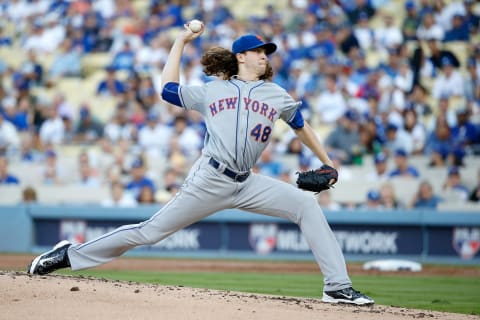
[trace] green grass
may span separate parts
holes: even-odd
[[[420,309],[480,315],[480,279],[475,277],[433,276],[369,275],[365,276],[352,276],[354,287],[374,298],[377,304]],[[91,276],[109,279],[168,285],[181,285],[191,287],[206,288],[299,297],[321,297],[322,280],[321,276],[313,274],[282,274],[254,273],[168,272],[89,270],[80,272],[61,272],[67,274]]]

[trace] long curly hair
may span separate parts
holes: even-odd
[[[221,47],[212,47],[204,53],[201,59],[201,63],[203,66],[203,70],[207,75],[212,76],[216,76],[226,80],[233,76],[238,74],[238,63],[235,54],[229,50]],[[258,78],[261,80],[272,80],[273,74],[273,69],[268,61],[265,73]]]

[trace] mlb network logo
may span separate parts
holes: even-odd
[[[275,224],[251,224],[249,232],[249,242],[252,248],[259,254],[267,254],[273,251],[276,245],[277,241],[278,226]]]
[[[464,259],[470,259],[474,257],[480,248],[480,228],[454,228],[453,233],[453,246],[457,253]]]

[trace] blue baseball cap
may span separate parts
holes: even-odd
[[[387,156],[382,152],[380,152],[375,155],[374,160],[375,164],[381,163],[385,163],[387,160]]]
[[[370,190],[367,195],[368,200],[375,201],[379,201],[381,197],[381,196],[379,192],[375,190]]]
[[[405,8],[408,10],[415,8],[415,2],[413,1],[407,1],[405,4]]]
[[[155,112],[149,112],[146,117],[146,120],[149,121],[157,121],[159,117],[157,113]]]
[[[407,155],[407,154],[406,150],[400,148],[401,149],[397,149],[395,152],[395,155],[398,157],[406,157]]]
[[[48,158],[53,158],[57,156],[56,152],[53,150],[50,149],[45,152],[45,156]]]
[[[391,122],[387,124],[386,130],[389,131],[387,130],[392,130],[396,131],[398,130],[398,126],[394,123]]]
[[[360,120],[359,119],[359,118],[358,114],[354,111],[350,109],[348,110],[344,113],[344,117],[349,120],[354,121]]]
[[[441,58],[441,64],[442,68],[444,66],[453,66],[453,62],[451,61],[449,57],[445,56]]]
[[[277,45],[273,43],[266,43],[259,35],[251,34],[246,35],[242,36],[234,41],[232,45],[232,50],[234,54],[240,53],[262,47],[265,48],[266,55],[268,55],[276,51]]]
[[[143,166],[143,161],[140,159],[135,159],[132,164],[131,167],[132,168],[142,168]]]
[[[455,175],[459,175],[460,173],[460,171],[458,167],[454,166],[454,167],[449,168],[448,172],[448,176]]]

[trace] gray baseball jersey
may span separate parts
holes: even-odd
[[[301,190],[290,184],[269,177],[249,172],[270,140],[275,120],[291,121],[300,105],[278,85],[263,81],[247,82],[234,78],[229,80],[217,80],[201,86],[179,86],[176,93],[182,107],[198,111],[204,115],[207,128],[207,132],[204,149],[201,156],[192,167],[186,180],[177,195],[148,220],[138,224],[123,226],[107,234],[83,244],[74,245],[69,248],[68,255],[73,270],[88,268],[110,261],[132,248],[142,245],[154,244],[180,229],[223,209],[236,208],[251,212],[289,219],[300,227],[324,276],[324,290],[328,291],[346,288],[351,286],[342,252],[313,194]]]

